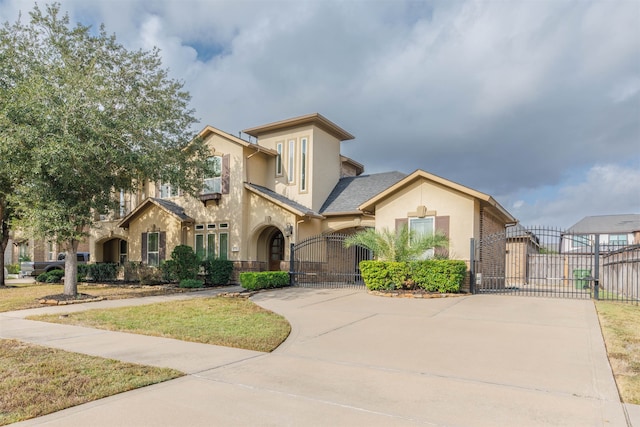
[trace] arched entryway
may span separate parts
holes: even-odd
[[[275,228],[275,232],[273,232],[269,240],[268,251],[269,256],[268,269],[271,271],[277,271],[281,269],[281,263],[284,259],[285,253],[285,239],[281,231]]]
[[[128,254],[128,245],[127,240],[119,238],[112,238],[96,245],[96,252],[95,256],[97,262],[103,262],[114,263],[122,265],[127,262]]]

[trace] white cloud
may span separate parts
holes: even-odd
[[[546,225],[568,227],[577,222],[585,216],[615,214],[640,213],[640,168],[631,166],[623,166],[612,164],[594,165],[577,183],[568,183],[560,186],[557,192],[550,193],[543,190],[537,199],[527,202],[520,200],[514,203],[512,212],[525,226]]]

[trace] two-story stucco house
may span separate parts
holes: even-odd
[[[185,197],[169,183],[150,183],[138,195],[121,195],[121,209],[91,230],[90,249],[94,261],[101,262],[134,261],[157,265],[179,244],[191,245],[200,256],[212,255],[234,260],[237,270],[287,270],[290,244],[321,233],[351,233],[364,227],[393,228],[403,224],[424,231],[441,230],[450,237],[450,257],[469,261],[469,239],[501,230],[517,221],[490,196],[421,170],[406,175],[397,171],[367,175],[360,163],[341,155],[340,142],[353,139],[353,135],[317,113],[250,128],[242,131],[253,138],[250,142],[209,126],[200,132],[210,150],[216,172],[210,177],[204,177],[203,192],[199,198]]]
[[[592,253],[595,249],[596,240],[598,241],[600,252],[606,252],[623,248],[623,247],[640,243],[640,214],[621,214],[617,215],[610,215],[588,216],[583,218],[569,228],[562,238],[561,249],[562,253]]]

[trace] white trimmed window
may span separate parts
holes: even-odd
[[[300,169],[300,191],[304,192],[307,191],[307,170],[308,164],[307,166],[308,148],[308,138],[301,138]]]
[[[168,183],[164,183],[160,185],[159,190],[159,198],[169,198],[178,196],[179,194],[178,188]]]
[[[413,238],[420,236],[424,236],[433,235],[435,232],[435,217],[425,217],[423,218],[409,218],[409,226],[410,236]],[[423,256],[425,258],[432,258],[434,255],[434,249],[432,248],[426,251]]]
[[[288,177],[288,182],[293,184],[295,175],[295,150],[296,140],[289,140],[288,145],[288,171],[287,169]]]
[[[159,266],[159,232],[148,232],[147,235],[147,264],[151,266]]]
[[[283,150],[284,146],[283,142],[278,142],[276,146],[277,155],[276,160],[276,176],[281,176],[283,175],[282,164]]]
[[[204,178],[203,194],[222,193],[222,156],[212,156],[207,159],[209,166],[209,172],[210,176]]]
[[[196,233],[195,236],[195,251],[197,256],[201,259],[205,259],[209,257],[214,258],[228,259],[228,233],[229,223],[222,223],[218,224],[212,223],[210,224],[199,224],[195,226]]]

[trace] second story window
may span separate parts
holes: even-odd
[[[203,194],[222,193],[222,156],[213,156],[208,158],[209,168],[209,176],[204,178],[204,183]]]
[[[276,162],[276,174],[277,176],[281,176],[283,174],[282,165],[283,146],[283,142],[278,142],[276,148],[277,153]]]
[[[175,197],[179,195],[178,188],[168,183],[164,183],[159,186],[159,197],[162,198],[168,198]]]
[[[288,171],[287,169],[288,177],[288,182],[290,183],[294,182],[295,172],[295,150],[296,140],[289,140],[288,145]]]
[[[301,138],[300,169],[300,191],[304,192],[307,191],[307,162],[308,142],[308,138]]]

